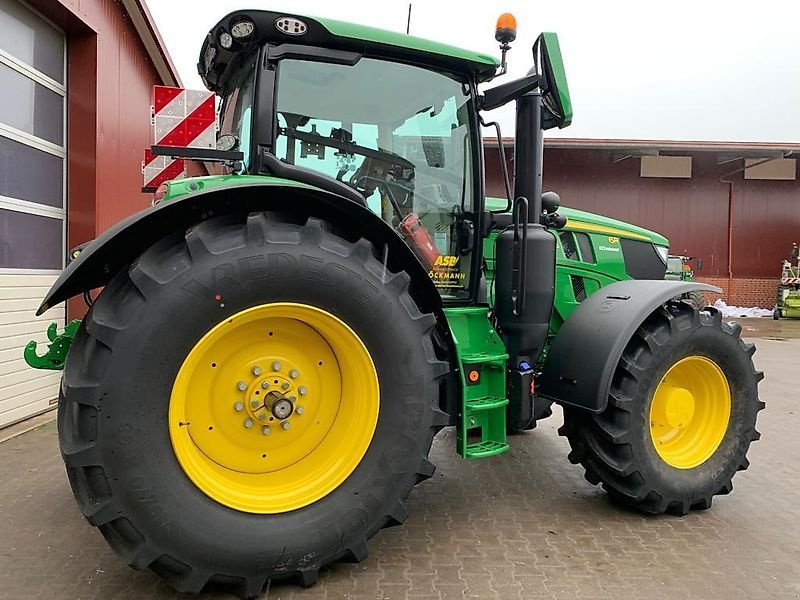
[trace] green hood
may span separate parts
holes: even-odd
[[[584,231],[650,242],[660,246],[670,246],[667,238],[655,232],[615,219],[576,209],[568,208],[563,206],[557,211],[568,218],[566,230]],[[503,210],[507,204],[507,200],[503,198],[486,197],[486,210]]]

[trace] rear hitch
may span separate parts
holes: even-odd
[[[63,370],[65,360],[75,335],[81,322],[80,320],[73,320],[65,326],[64,331],[60,334],[57,333],[57,324],[54,322],[49,325],[47,329],[47,336],[50,341],[47,352],[43,356],[39,356],[37,352],[37,341],[30,341],[25,347],[23,356],[27,364],[32,368],[50,370]]]

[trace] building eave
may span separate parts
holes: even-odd
[[[157,28],[154,20],[144,0],[120,0],[129,16],[163,84],[179,87],[183,87],[177,70],[169,54]]]

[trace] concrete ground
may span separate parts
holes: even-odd
[[[383,531],[370,542],[370,557],[359,565],[343,564],[324,570],[317,586],[304,590],[289,584],[274,585],[263,597],[273,599],[361,600],[481,598],[494,599],[633,599],[800,598],[800,412],[798,392],[800,379],[800,321],[744,320],[745,334],[757,342],[756,364],[767,373],[760,389],[768,408],[760,414],[759,428],[764,437],[750,449],[751,469],[736,476],[734,493],[716,500],[712,509],[682,517],[647,517],[611,506],[603,492],[585,482],[580,468],[568,464],[566,441],[555,434],[562,418],[558,412],[533,432],[511,438],[512,451],[494,459],[467,463],[454,456],[454,432],[446,431],[435,440],[431,458],[439,466],[435,477],[414,489],[407,504],[411,515],[404,526]],[[180,598],[152,573],[132,571],[113,554],[99,533],[82,519],[74,503],[59,456],[54,422],[0,444],[0,598],[51,599]],[[202,598],[230,598],[224,594],[208,592]]]

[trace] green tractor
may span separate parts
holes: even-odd
[[[800,318],[800,247],[797,243],[793,243],[789,259],[782,262],[782,267],[780,283],[777,288],[775,306],[773,312],[773,319],[778,320],[781,318]]]
[[[534,66],[527,76],[479,92],[478,86],[505,72],[505,54],[516,33],[508,17],[497,28],[503,59],[369,27],[276,12],[236,11],[213,26],[200,51],[199,71],[206,85],[223,98],[219,149],[187,155],[220,162],[221,174],[175,181],[160,189],[157,204],[115,225],[81,249],[45,297],[37,314],[81,293],[92,306],[74,334],[52,335],[52,356],[29,358],[39,366],[64,369],[58,417],[59,440],[70,483],[81,511],[123,559],[135,568],[150,568],[180,591],[197,593],[209,582],[233,588],[244,597],[255,597],[269,580],[293,578],[304,586],[314,584],[320,568],[337,561],[362,561],[372,535],[407,518],[404,501],[413,486],[434,474],[428,456],[433,437],[445,426],[457,427],[457,453],[470,460],[507,452],[507,429],[530,427],[536,399],[562,404],[571,459],[618,502],[651,514],[709,508],[714,495],[731,492],[734,473],[745,468],[759,409],[753,346],[740,340],[740,327],[672,298],[711,286],[662,278],[642,279],[585,281],[585,289],[599,288],[553,320],[557,255],[563,251],[557,196],[540,188],[544,129],[569,126],[572,110],[557,36],[544,32],[532,47]],[[516,102],[516,138],[513,194],[495,211],[484,196],[481,112]],[[105,288],[94,301],[89,290]]]
[[[682,255],[668,255],[665,279],[685,281],[694,281],[694,270],[692,266],[692,261],[696,258]],[[683,294],[680,298],[699,309],[697,310],[702,310],[706,305],[704,292],[700,290],[694,290]]]

